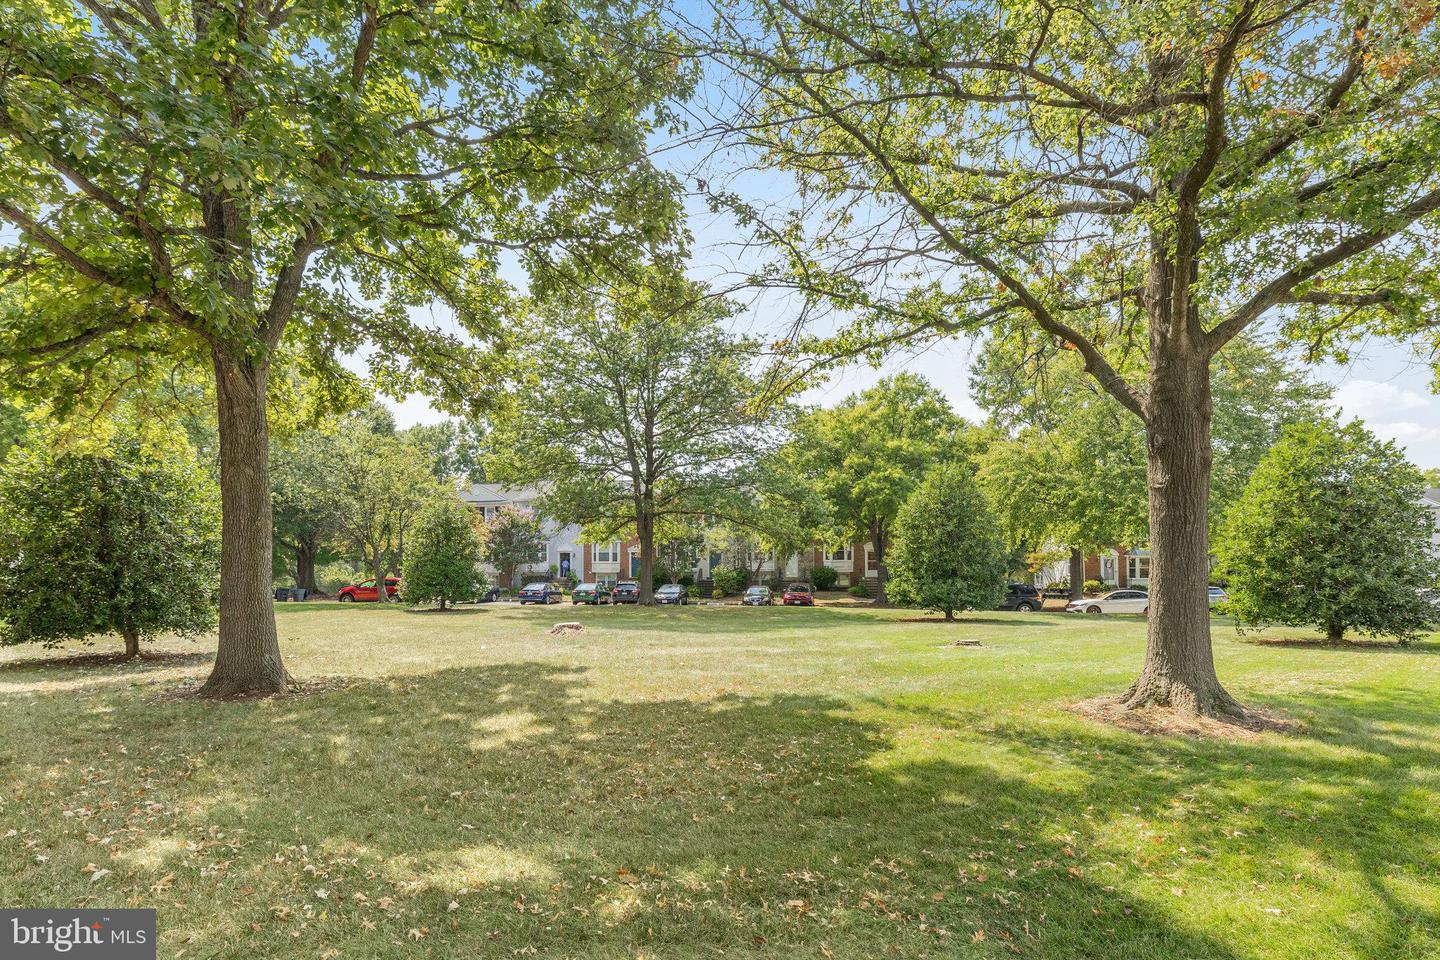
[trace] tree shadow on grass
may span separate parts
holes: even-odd
[[[1342,944],[1359,956],[1434,956],[1440,949],[1440,906],[1434,894],[1434,877],[1440,874],[1440,806],[1435,771],[1440,769],[1440,716],[1431,693],[1405,688],[1380,691],[1346,690],[1262,698],[1264,706],[1303,720],[1304,734],[1272,734],[1242,741],[1131,735],[1097,723],[990,722],[972,713],[907,706],[904,711],[955,732],[974,733],[1016,755],[1017,764],[1063,767],[1079,787],[1071,796],[1097,819],[1148,823],[1164,842],[1152,853],[1138,851],[1158,875],[1182,859],[1177,852],[1206,859],[1221,877],[1237,869],[1254,876],[1255,894],[1274,915],[1293,916],[1320,955],[1334,955]],[[1336,898],[1353,898],[1354,915],[1331,929],[1299,920],[1324,892],[1301,894],[1300,879],[1329,886]],[[1135,858],[1136,850],[1116,847],[1110,856]]]
[[[0,770],[21,784],[45,771],[47,796],[84,796],[86,821],[61,820],[43,796],[30,824],[46,836],[47,862],[25,862],[11,882],[70,902],[130,902],[159,909],[162,954],[232,957],[364,957],[548,955],[603,958],[744,956],[925,957],[1239,958],[1245,953],[1121,889],[1122,872],[1085,853],[1096,842],[1092,785],[1063,785],[964,760],[964,752],[908,758],[880,722],[860,718],[843,700],[820,696],[722,697],[713,700],[611,701],[589,695],[585,669],[512,662],[352,685],[344,691],[240,706],[110,695],[102,712],[76,713],[63,697],[38,703],[52,737],[45,750],[17,744]],[[84,838],[114,832],[109,875],[96,895],[81,868],[98,855]],[[95,759],[95,748],[127,730],[143,730],[144,747]],[[88,764],[56,767],[53,756],[84,752]]]
[[[142,650],[138,657],[129,657],[124,652],[68,653],[64,655],[38,656],[0,662],[0,675],[11,674],[37,673],[50,670],[74,670],[103,669],[109,672],[119,668],[128,674],[142,673],[193,665],[212,660],[214,655],[211,651]]]

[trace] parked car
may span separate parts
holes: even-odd
[[[559,603],[563,601],[563,589],[558,583],[541,581],[528,584],[522,588],[518,595],[519,602],[522,606],[527,603],[537,603],[544,604]]]
[[[1039,591],[1036,587],[1020,583],[1009,583],[1005,597],[996,609],[1004,611],[1032,612],[1043,608],[1043,600]]]
[[[743,605],[773,605],[773,594],[769,586],[757,585],[748,588],[743,596],[741,601]]]
[[[654,594],[654,599],[657,604],[687,605],[689,601],[687,588],[678,584],[666,584],[658,588]]]
[[[633,581],[619,581],[613,589],[612,602],[616,604],[628,603],[635,604],[639,602],[639,582]]]
[[[1132,589],[1119,589],[1097,598],[1088,598],[1069,603],[1066,608],[1066,612],[1082,612],[1095,614],[1106,613],[1148,613],[1149,599],[1146,591]]]
[[[343,587],[338,592],[337,601],[342,602],[378,602],[379,594],[376,588],[376,582],[374,578]],[[386,589],[387,597],[394,597],[399,591],[401,580],[397,578],[386,578]]]
[[[1229,595],[1223,588],[1213,585],[1208,587],[1207,596],[1209,606],[1212,607],[1229,600]]]
[[[813,592],[808,584],[798,583],[793,583],[786,587],[782,600],[783,605],[795,605],[814,606]]]
[[[579,604],[603,605],[612,603],[612,593],[610,587],[604,583],[579,583],[572,591],[572,605]]]

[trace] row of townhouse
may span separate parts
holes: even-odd
[[[546,541],[532,562],[519,569],[521,577],[545,577],[552,573],[586,582],[611,582],[638,577],[640,560],[637,542],[583,543],[578,525],[546,524]],[[875,555],[868,542],[832,549],[816,545],[809,552],[789,557],[778,569],[773,556],[760,565],[761,579],[804,579],[815,566],[827,565],[839,573],[838,585],[843,588],[862,581],[873,582],[877,573]],[[1150,580],[1151,556],[1149,549],[1118,547],[1085,556],[1084,580],[1097,580],[1111,588],[1147,587]],[[541,493],[535,487],[507,488],[489,484],[474,484],[461,494],[461,500],[487,518],[504,506],[532,510]],[[715,569],[736,564],[736,559],[717,551],[702,555],[691,572],[697,582],[707,583]],[[1434,546],[1440,556],[1440,487],[1424,492],[1420,505],[1435,516]],[[1069,579],[1068,560],[1061,559],[1037,572],[1036,581],[1042,584]]]
[[[1086,555],[1084,562],[1084,579],[1098,580],[1110,588],[1147,587],[1150,579],[1151,554],[1147,548],[1118,548]],[[1432,546],[1436,555],[1440,557],[1440,488],[1428,488],[1421,496],[1419,506],[1430,513],[1434,519]],[[1042,584],[1069,579],[1069,563],[1067,559],[1061,559],[1041,569],[1037,574],[1037,581]]]
[[[580,526],[546,522],[543,527],[545,541],[533,559],[517,571],[519,579],[532,579],[550,576],[573,577],[582,582],[613,582],[638,576],[640,565],[639,545],[633,540],[592,543],[583,542]],[[813,568],[823,564],[836,569],[841,587],[876,578],[875,553],[868,544],[857,544],[835,549],[827,549],[817,544],[809,551],[791,557],[778,564],[773,556],[759,566],[760,579],[805,579]],[[535,487],[509,488],[480,482],[461,492],[461,500],[488,520],[504,507],[533,511],[541,492]],[[726,556],[723,551],[712,551],[701,555],[691,573],[698,583],[707,583],[716,569],[737,564],[736,558]]]

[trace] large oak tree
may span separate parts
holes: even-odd
[[[856,351],[988,327],[1033,329],[1078,352],[1086,371],[1145,428],[1152,565],[1149,635],[1144,667],[1123,702],[1204,714],[1240,713],[1214,671],[1206,596],[1212,359],[1243,331],[1270,320],[1319,349],[1362,327],[1407,335],[1424,325],[1438,288],[1434,232],[1440,223],[1440,40],[1431,5],[1391,0],[1225,0],[1208,4],[1009,1],[957,5],[938,0],[721,0],[704,44],[742,72],[748,86],[725,126],[732,143],[752,151],[759,167],[790,170],[803,186],[789,220],[764,234],[783,248],[785,269],[764,275],[859,316],[831,348]],[[1142,376],[1127,376],[1115,358],[1128,349],[1144,357]]]
[[[344,379],[340,356],[374,340],[373,372],[393,391],[417,389],[475,399],[496,385],[493,354],[466,349],[466,338],[421,324],[419,309],[438,301],[454,313],[471,343],[499,339],[509,295],[498,268],[507,253],[535,270],[559,255],[630,258],[668,239],[675,213],[670,182],[644,162],[644,140],[658,119],[656,103],[685,84],[679,60],[654,50],[658,22],[638,4],[561,0],[464,0],[440,5],[402,0],[13,0],[0,7],[0,222],[8,225],[0,255],[0,372],[32,396],[110,395],[182,365],[209,367],[215,380],[224,532],[219,649],[205,695],[282,692],[286,684],[270,603],[271,510],[267,470],[267,396],[271,369],[292,361],[314,377]]]

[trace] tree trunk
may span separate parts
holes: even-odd
[[[640,552],[639,591],[638,602],[642,605],[649,605],[653,603],[653,587],[655,554],[653,504],[649,495],[642,497],[638,505],[636,526]]]
[[[222,518],[219,642],[212,673],[197,693],[210,697],[285,693],[289,679],[279,651],[271,594],[272,516],[268,469],[268,428],[266,418],[266,392],[268,369],[264,363],[236,358],[215,350],[213,356],[216,377]]]
[[[1221,686],[1214,667],[1207,593],[1209,565],[1207,513],[1211,464],[1211,403],[1208,355],[1197,346],[1162,342],[1155,349],[1147,425],[1147,472],[1151,549],[1151,567],[1147,650],[1141,674],[1122,699],[1126,707],[1164,706],[1186,715],[1243,715],[1243,709]]]
[[[121,630],[125,645],[125,654],[128,659],[140,656],[139,637],[139,633],[133,626],[125,625]]]
[[[947,608],[944,612],[944,618],[946,622],[955,622],[955,611]]]
[[[318,547],[312,539],[306,538],[298,541],[295,548],[296,564],[295,585],[311,594],[315,594],[319,592],[316,580],[316,560],[318,552]]]
[[[874,553],[876,562],[876,595],[873,602],[877,605],[887,605],[887,600],[886,588],[888,579],[888,570],[886,562],[886,532],[881,524],[871,524],[871,547]],[[867,572],[862,567],[862,575]]]
[[[1071,547],[1069,564],[1070,598],[1074,602],[1083,599],[1084,593],[1084,552],[1078,547]]]
[[[1344,641],[1345,628],[1343,624],[1335,623],[1329,623],[1327,626],[1327,641],[1333,643],[1340,643]]]
[[[378,603],[388,603],[389,599],[386,581],[387,567],[384,561],[384,552],[377,546],[374,553],[372,567],[376,585]]]

